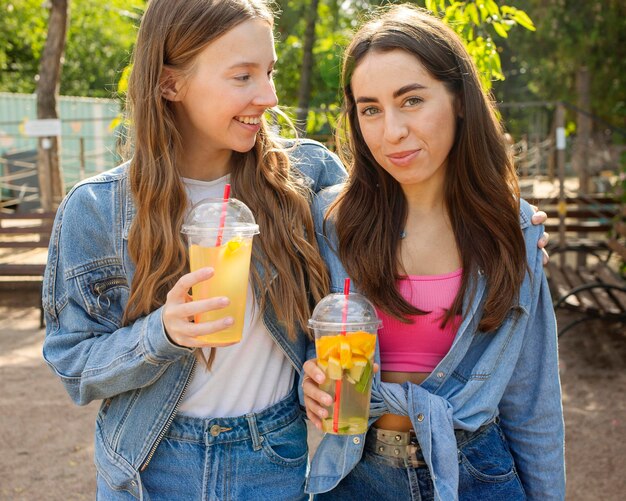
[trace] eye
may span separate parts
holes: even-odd
[[[272,68],[267,73],[267,75],[269,79],[273,79],[276,76],[277,70],[276,70]]]
[[[233,78],[238,81],[244,82],[248,81],[251,77],[251,75],[249,74],[242,74],[244,75],[239,75]]]
[[[363,108],[360,110],[360,114],[364,116],[373,116],[379,113],[380,112],[378,108],[372,106],[368,106],[368,107]]]
[[[407,106],[416,106],[423,102],[423,99],[419,97],[410,97],[406,99],[404,103]]]

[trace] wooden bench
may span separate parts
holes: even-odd
[[[621,210],[619,201],[612,197],[604,195],[598,196],[567,196],[562,203],[557,197],[529,198],[530,203],[536,205],[547,214],[548,218],[544,225],[546,229],[551,235],[549,244],[552,248],[561,246],[560,235],[560,213],[563,212],[564,216],[565,244],[569,245],[576,244],[596,246],[601,242],[600,247],[606,247],[606,235],[612,230],[615,218]]]
[[[41,303],[41,289],[46,262],[46,251],[48,247],[55,214],[54,212],[12,213],[0,213],[0,287],[13,289],[30,284],[37,284],[39,288],[40,327],[44,327],[43,307]]]
[[[615,216],[607,238],[587,245],[584,241],[576,241],[571,245],[554,246],[550,250],[551,258],[546,270],[554,303],[555,311],[562,307],[578,312],[579,316],[559,330],[559,336],[576,325],[592,319],[599,319],[618,322],[626,322],[626,281],[619,270],[626,262],[626,205]],[[578,258],[581,254],[584,258],[581,262]]]

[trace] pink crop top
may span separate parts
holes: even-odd
[[[431,312],[425,315],[412,316],[413,323],[403,323],[378,310],[379,317],[382,321],[382,327],[379,332],[379,343],[381,359],[381,370],[401,372],[431,372],[449,351],[461,321],[461,315],[457,316],[442,329],[440,326],[445,310],[450,308],[461,285],[462,269],[447,274],[418,276],[410,275],[398,281],[397,286],[400,293],[408,302],[422,310]]]

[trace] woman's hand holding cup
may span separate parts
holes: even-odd
[[[312,359],[305,362],[303,367],[305,374],[302,385],[307,416],[311,422],[318,430],[322,430],[322,419],[328,418],[328,412],[325,407],[332,405],[333,400],[330,395],[319,388],[320,384],[324,383],[326,376],[324,372],[317,365],[317,359]]]
[[[210,335],[232,326],[234,320],[230,315],[218,320],[199,323],[193,323],[194,316],[207,311],[222,309],[230,304],[230,300],[225,297],[214,297],[202,300],[192,301],[189,291],[193,285],[211,278],[215,271],[211,268],[201,268],[193,272],[183,275],[168,293],[162,315],[164,327],[167,335],[171,341],[178,345],[191,348],[218,347],[229,346],[236,343],[212,343],[201,336]]]

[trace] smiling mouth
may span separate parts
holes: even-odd
[[[406,151],[389,154],[388,153],[387,157],[393,160],[401,160],[406,158],[420,151],[419,149],[415,149],[415,150]]]
[[[249,125],[257,125],[261,123],[261,117],[259,116],[255,117],[245,116],[236,116],[235,119],[236,120],[241,123]]]

